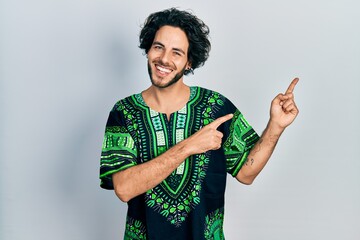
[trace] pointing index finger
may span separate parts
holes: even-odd
[[[232,119],[233,115],[234,114],[227,114],[227,115],[220,117],[215,120],[212,123],[208,124],[216,129],[223,123],[231,119]]]
[[[286,93],[292,93],[295,87],[299,80],[299,78],[297,78],[293,79],[293,80],[286,91]]]

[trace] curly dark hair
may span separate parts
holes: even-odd
[[[175,8],[172,8],[153,13],[146,19],[143,27],[140,33],[139,39],[140,43],[139,48],[144,49],[146,55],[152,45],[156,32],[162,27],[166,25],[176,27],[178,27],[184,31],[188,39],[189,43],[188,55],[188,59],[191,64],[191,69],[185,70],[184,74],[186,75],[193,72],[193,70],[203,65],[209,56],[211,46],[210,42],[208,38],[209,34],[209,29],[207,25],[201,20],[194,15],[188,12],[179,10]]]

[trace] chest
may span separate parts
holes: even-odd
[[[137,119],[138,131],[138,139],[139,149],[141,149],[141,158],[144,162],[158,156],[171,147],[192,135],[201,128],[203,124],[203,120],[201,116],[201,112],[195,108],[191,108],[186,106],[178,111],[170,114],[169,119],[166,114],[156,112],[151,109],[147,109],[141,112]]]

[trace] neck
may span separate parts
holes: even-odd
[[[190,88],[186,85],[180,80],[179,82],[168,87],[164,88],[159,88],[153,85],[144,91],[142,93],[143,98],[147,105],[152,109],[158,112],[165,113],[168,115],[179,110],[188,102],[190,95]]]

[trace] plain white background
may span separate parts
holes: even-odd
[[[198,85],[219,91],[233,101],[260,134],[268,121],[270,101],[280,92],[284,91],[295,76],[301,78],[294,94],[301,114],[283,135],[271,160],[252,186],[243,186],[229,176],[226,196],[225,229],[226,239],[233,240],[242,239],[251,240],[272,239],[276,240],[299,239],[360,240],[360,186],[359,136],[360,98],[358,93],[360,85],[360,3],[354,0],[254,1],[170,1],[163,1],[37,0],[33,1],[1,0],[0,5],[0,160],[0,240],[65,239],[78,240],[122,239],[127,204],[120,203],[112,191],[100,190],[98,177],[100,152],[105,124],[110,110],[117,100],[144,89],[150,85],[146,68],[146,58],[138,47],[138,36],[141,24],[150,13],[173,6],[191,10],[210,27],[212,47],[208,63],[185,80],[189,85]]]

